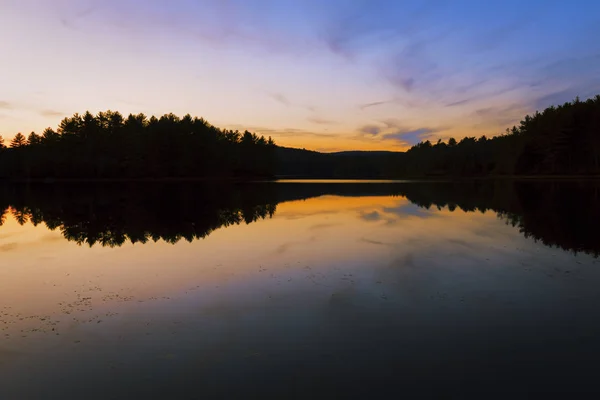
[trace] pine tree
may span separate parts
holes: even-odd
[[[27,140],[23,134],[19,132],[15,136],[12,140],[11,143],[11,147],[14,148],[18,148],[23,147],[28,145]]]

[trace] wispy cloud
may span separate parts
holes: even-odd
[[[545,94],[535,99],[533,103],[536,110],[541,110],[551,105],[563,104],[571,101],[578,97],[582,100],[586,99],[600,93],[600,78],[598,81],[589,83],[584,86],[580,85],[574,85],[567,88]]]
[[[456,101],[446,104],[446,107],[454,107],[467,104],[472,102],[475,99],[465,99],[457,101]]]
[[[318,117],[311,117],[307,118],[307,122],[308,121],[315,124],[326,125],[332,125],[337,124],[337,122],[332,120],[327,119]]]
[[[76,28],[77,23],[81,20],[95,12],[99,7],[101,3],[93,3],[85,5],[85,3],[82,8],[78,9],[78,5],[73,4],[69,4],[69,8],[68,12],[64,12],[60,17],[60,21],[63,26],[70,29]]]
[[[364,53],[368,53],[375,43],[379,46],[387,46],[391,45],[403,36],[413,35],[427,25],[427,19],[440,10],[440,8],[447,0],[430,0],[415,2],[404,2],[401,7],[390,7],[389,1],[383,0],[371,0],[356,2],[338,2],[336,12],[323,27],[320,35],[327,48],[333,53],[351,60]]]
[[[361,104],[358,106],[360,110],[365,110],[369,108],[376,107],[382,105],[393,103],[396,100],[385,100],[381,101],[377,101],[368,103]]]
[[[420,128],[415,130],[405,131],[399,131],[383,135],[383,138],[387,140],[391,140],[400,142],[404,144],[413,145],[421,141],[424,137],[433,133],[437,132],[437,130],[429,128]]]
[[[0,109],[11,109],[13,108],[12,103],[11,103],[7,101],[1,101],[0,99]]]
[[[58,111],[49,109],[39,110],[39,114],[46,117],[60,117],[65,115],[65,113]]]
[[[364,126],[359,128],[358,132],[363,135],[367,135],[374,136],[378,135],[382,132],[382,128],[378,126],[374,125],[366,125]]]
[[[301,108],[307,110],[311,112],[317,112],[317,106],[296,103],[289,99],[289,97],[281,93],[268,93],[267,95],[273,100],[278,103],[287,107],[296,107]],[[326,120],[322,118],[314,117],[313,119],[316,121],[320,120],[325,121]]]
[[[272,93],[268,95],[272,98],[272,99],[281,104],[289,107],[291,104],[287,97],[284,95],[280,93]]]
[[[286,137],[306,137],[329,138],[334,138],[339,137],[339,134],[334,133],[330,133],[314,132],[312,131],[294,128],[286,128],[280,129],[255,126],[247,126],[236,124],[231,124],[227,126],[228,129],[247,130],[254,132],[261,135],[267,135],[276,136],[281,138]]]
[[[324,138],[332,138],[339,137],[339,135],[334,133],[325,133],[315,132],[299,129],[289,128],[280,131],[274,130],[274,133],[278,133],[282,136],[286,136],[290,137],[295,136],[308,136]]]

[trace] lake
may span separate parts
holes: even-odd
[[[0,187],[0,286],[0,399],[293,398],[392,398],[443,395],[520,398],[533,393],[597,393],[597,361],[600,351],[600,186],[597,182],[504,181],[418,182],[315,181],[235,184],[170,184],[40,185]]]

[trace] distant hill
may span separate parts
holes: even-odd
[[[404,152],[378,151],[347,151],[331,153],[323,153],[302,149],[282,147],[277,146],[275,153],[276,164],[275,171],[276,176],[282,178],[321,178],[332,179],[336,178],[355,179],[385,179],[398,178],[400,169],[405,156]]]

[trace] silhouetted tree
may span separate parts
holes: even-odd
[[[246,131],[243,136],[239,133],[216,128],[203,119],[186,115],[182,119],[172,114],[148,118],[144,114],[130,115],[124,118],[120,113],[108,110],[94,115],[89,112],[62,119],[56,131],[48,127],[41,136],[32,132],[27,140],[20,132],[12,141],[10,149],[0,156],[0,177],[16,179],[48,178],[111,179],[166,178],[230,178],[271,177],[275,174],[274,156],[275,146],[273,141]]]
[[[11,143],[11,148],[18,148],[23,147],[27,145],[27,140],[24,135],[19,132],[15,136],[12,140]]]
[[[27,141],[28,145],[35,146],[39,145],[41,142],[41,137],[34,132],[31,132],[27,139]]]

